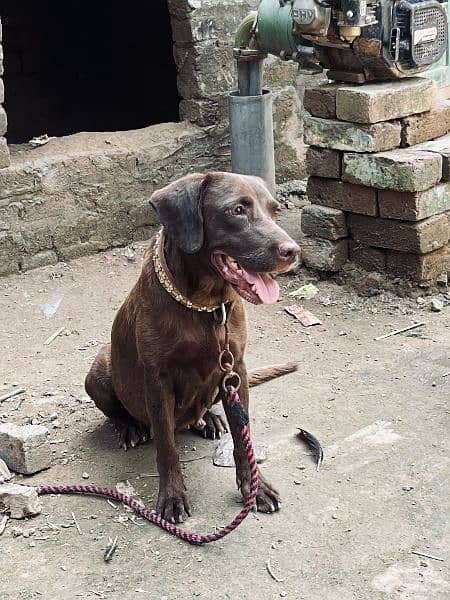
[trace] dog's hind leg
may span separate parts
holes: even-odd
[[[150,433],[147,427],[143,424],[135,420],[126,410],[115,393],[112,381],[111,368],[111,348],[110,344],[106,344],[100,350],[92,365],[90,370],[85,379],[85,388],[87,393],[92,399],[96,405],[106,416],[112,420],[119,434],[119,446],[125,449],[136,446],[140,443],[145,443],[150,437]]]

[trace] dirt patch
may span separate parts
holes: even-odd
[[[8,600],[39,598],[171,599],[180,598],[279,598],[335,600],[444,599],[450,594],[448,571],[449,557],[448,402],[450,380],[449,307],[436,314],[412,299],[401,299],[387,292],[364,299],[331,282],[318,282],[319,294],[302,304],[318,316],[324,324],[306,330],[282,309],[295,301],[288,293],[307,281],[303,276],[280,279],[284,290],[282,302],[274,306],[248,307],[250,338],[248,350],[249,367],[296,358],[300,363],[299,373],[255,389],[251,397],[254,441],[268,445],[271,453],[262,468],[279,489],[285,504],[275,515],[252,515],[234,534],[214,546],[190,547],[106,500],[77,497],[44,497],[44,514],[27,521],[9,522],[0,540],[2,552],[1,598]],[[51,431],[53,467],[30,478],[16,477],[14,482],[41,483],[93,482],[111,487],[128,480],[144,502],[154,507],[158,484],[153,446],[148,445],[126,453],[117,448],[115,432],[84,394],[83,379],[100,344],[108,340],[112,318],[139,273],[142,247],[138,246],[136,263],[130,263],[120,249],[0,280],[0,306],[3,324],[0,395],[18,385],[27,392],[0,405],[1,422],[45,424]],[[177,436],[181,459],[199,459],[183,463],[194,513],[185,526],[203,533],[227,522],[240,508],[232,469],[214,467],[212,459],[215,443],[186,434]],[[295,435],[299,425],[315,433],[324,445],[325,460],[320,473]],[[426,321],[424,328],[376,342],[373,338],[416,321]],[[103,561],[104,547],[117,535],[119,546],[110,564]],[[415,549],[443,558],[444,562],[418,557],[410,552]],[[43,342],[62,326],[66,330],[48,346]],[[274,581],[265,567],[267,559],[278,580]],[[48,314],[58,307],[52,318],[41,314],[45,305]],[[74,515],[82,533],[73,524]]]

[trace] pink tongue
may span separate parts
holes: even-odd
[[[254,273],[246,271],[242,269],[244,274],[245,279],[254,289],[262,303],[268,304],[277,302],[279,296],[279,284],[266,273]]]

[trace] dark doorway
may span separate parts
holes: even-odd
[[[71,2],[59,0],[0,0],[0,14],[3,24],[5,104],[9,124],[7,138],[10,143],[23,143],[38,135],[60,136],[82,131],[109,131],[135,129],[161,122],[178,121],[178,98],[169,14],[166,0],[147,0],[143,2],[125,2],[98,0]]]

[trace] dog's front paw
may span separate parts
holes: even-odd
[[[187,517],[191,515],[189,503],[183,486],[178,486],[171,483],[164,486],[160,486],[156,511],[162,518],[172,523],[183,523]]]
[[[209,410],[207,410],[203,416],[194,426],[194,430],[202,436],[202,437],[215,440],[216,439],[220,439],[224,433],[228,432],[227,422],[222,414]]]
[[[279,510],[281,507],[281,500],[278,492],[259,472],[258,477],[258,488],[256,498],[256,509],[261,512],[272,513]],[[237,471],[237,484],[244,498],[247,498],[250,492],[250,474],[249,470],[245,468],[242,468]]]

